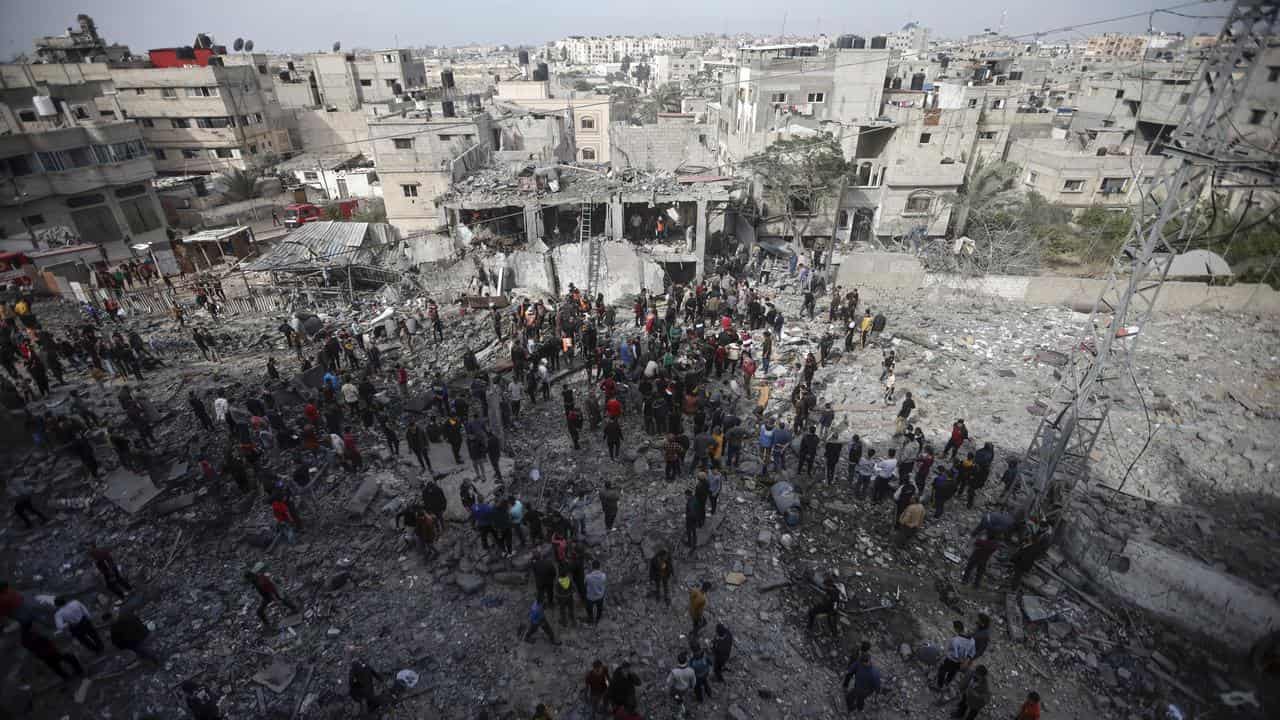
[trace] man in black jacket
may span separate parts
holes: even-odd
[[[724,682],[723,673],[731,654],[734,640],[731,632],[724,624],[717,623],[715,636],[712,643],[714,677],[717,681]]]

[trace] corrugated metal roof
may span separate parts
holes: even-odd
[[[366,223],[352,222],[317,221],[304,224],[281,239],[264,255],[243,268],[249,271],[301,270],[369,263],[372,257],[372,249],[365,244],[370,225]]]
[[[220,242],[248,230],[248,226],[232,226],[234,227],[221,228],[206,230],[191,234],[181,238],[184,243],[203,242]]]

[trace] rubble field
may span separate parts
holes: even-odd
[[[612,668],[628,660],[641,679],[639,712],[648,719],[674,716],[664,679],[690,641],[687,590],[710,582],[706,639],[723,622],[736,638],[724,683],[711,682],[712,699],[690,705],[695,718],[844,718],[840,683],[851,654],[868,641],[885,683],[863,714],[868,718],[947,717],[961,681],[940,692],[929,687],[956,618],[973,627],[980,612],[992,617],[989,717],[1012,717],[1030,689],[1041,693],[1046,718],[1163,718],[1171,704],[1188,717],[1275,718],[1280,692],[1240,659],[1096,593],[1055,549],[1015,588],[1006,548],[996,553],[981,590],[959,582],[974,526],[997,504],[1005,458],[1023,453],[1037,425],[1027,408],[1058,382],[1042,351],[1069,352],[1085,317],[1068,309],[1014,306],[980,297],[864,293],[862,302],[889,319],[879,344],[897,350],[897,399],[886,405],[879,379],[882,347],[843,352],[839,328],[833,357],[814,376],[818,402],[832,402],[841,440],[857,433],[870,448],[897,447],[893,421],[904,390],[915,395],[914,421],[939,452],[955,419],[966,419],[973,449],[992,441],[998,454],[992,478],[971,509],[958,496],[905,547],[892,542],[893,502],[855,497],[842,454],[835,484],[825,484],[821,449],[813,478],[796,474],[796,461],[764,478],[750,442],[691,552],[684,544],[684,491],[692,482],[663,480],[663,437],[645,435],[635,402],[626,403],[622,459],[611,462],[600,434],[584,429],[582,450],[572,449],[558,393],[567,384],[581,402],[589,387],[584,370],[560,371],[549,401],[525,402],[504,443],[504,487],[541,511],[565,511],[579,493],[590,499],[584,543],[609,577],[603,621],[563,627],[555,610],[546,610],[561,644],[520,642],[535,589],[528,569],[534,552],[517,541],[514,556],[483,550],[460,505],[459,486],[470,478],[484,494],[496,486],[435,442],[431,462],[449,498],[449,525],[426,562],[395,519],[427,478],[406,446],[395,457],[379,432],[352,421],[366,461],[359,474],[330,465],[300,505],[302,527],[295,545],[274,541],[271,509],[259,493],[241,494],[228,478],[206,483],[198,459],[223,457],[227,433],[204,430],[186,405],[187,390],[228,398],[234,411],[265,386],[268,354],[289,379],[299,367],[270,317],[194,318],[215,332],[224,361],[205,361],[168,318],[132,317],[124,323],[161,343],[165,365],[130,385],[156,409],[156,441],[149,481],[122,468],[103,436],[95,440],[103,475],[92,479],[73,456],[14,444],[3,448],[5,469],[37,485],[36,502],[54,521],[27,532],[11,513],[4,519],[0,574],[32,602],[57,594],[76,595],[98,616],[113,605],[82,545],[91,539],[113,551],[138,591],[128,602],[150,626],[166,663],[156,670],[115,649],[93,658],[62,636],[60,646],[82,655],[91,677],[63,683],[21,649],[12,622],[0,638],[1,706],[21,718],[187,718],[179,684],[191,678],[213,690],[225,718],[345,718],[360,715],[346,691],[350,661],[364,658],[389,681],[402,669],[416,672],[416,682],[389,689],[381,718],[526,718],[543,702],[560,718],[589,718],[582,678],[597,658]],[[1161,315],[1144,333],[1130,382],[1108,389],[1114,406],[1076,505],[1266,588],[1280,592],[1276,472],[1280,459],[1280,332],[1274,319],[1216,314]],[[427,397],[429,376],[439,371],[459,388],[469,382],[461,358],[468,347],[488,369],[506,359],[487,314],[445,309],[446,340],[432,343],[427,332],[383,359],[410,368],[410,397]],[[828,329],[824,300],[814,320],[799,318],[799,291],[785,276],[766,288],[788,320],[774,354],[767,414],[791,422],[790,394],[803,359]],[[81,388],[91,410],[119,426],[118,381],[96,388],[85,373],[68,373],[68,383],[31,407],[60,411],[70,385]],[[264,630],[255,615],[258,594],[241,576],[260,567],[302,608]],[[806,613],[827,573],[835,573],[847,596],[837,633],[805,630]],[[649,597],[648,560],[659,546],[672,549],[676,573],[670,606]],[[780,478],[795,483],[803,498],[801,523],[789,528],[770,500],[770,484]],[[79,323],[74,307],[45,301],[34,309],[58,333]],[[709,385],[750,424],[752,402],[728,376]],[[596,494],[608,479],[622,492],[616,529],[608,532]],[[130,513],[113,491],[152,483],[159,492]],[[338,305],[314,309],[342,325],[375,313]],[[266,472],[288,474],[293,461],[267,452]],[[403,407],[386,372],[377,382],[391,408]],[[612,338],[637,332],[624,308]],[[292,423],[300,406],[281,408]]]

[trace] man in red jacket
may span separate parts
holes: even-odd
[[[266,612],[268,607],[274,602],[278,602],[286,606],[294,613],[300,612],[298,606],[286,598],[282,596],[271,578],[264,573],[245,572],[245,577],[255,588],[260,594],[262,601],[258,608],[257,613],[264,626],[270,624]]]

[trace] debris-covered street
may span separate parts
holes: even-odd
[[[598,308],[590,300],[513,291],[491,310],[406,285],[356,303],[337,296],[288,311],[242,308],[216,316],[191,301],[182,323],[162,313],[88,320],[74,302],[40,299],[6,320],[4,404],[11,409],[3,461],[11,505],[28,499],[38,515],[8,512],[2,525],[5,632],[0,640],[3,707],[12,718],[348,718],[367,712],[389,718],[528,718],[544,703],[552,718],[592,718],[592,662],[605,664],[612,684],[603,701],[618,718],[680,716],[668,690],[683,652],[705,692],[683,697],[693,718],[844,718],[846,691],[867,686],[865,718],[948,717],[963,699],[987,717],[1015,717],[1034,691],[1046,718],[1274,717],[1278,694],[1253,667],[1194,636],[1103,593],[1021,516],[1001,481],[1036,429],[1035,403],[1052,389],[1085,315],[952,295],[863,292],[855,313],[831,312],[831,289],[819,287],[810,318],[801,279],[780,268],[763,284],[722,280]],[[1275,594],[1280,563],[1275,557],[1279,355],[1276,320],[1206,312],[1161,316],[1138,354],[1139,364],[1112,391],[1113,411],[1075,505],[1107,534],[1148,537]],[[106,642],[102,653],[85,647],[54,613],[78,600]],[[64,680],[31,652],[44,637],[84,665]],[[45,372],[52,351],[65,379],[42,393],[33,375]],[[123,350],[81,341],[120,333]],[[861,438],[861,464],[849,461],[853,436]],[[448,501],[439,518],[431,481]],[[604,588],[598,623],[587,613]],[[763,443],[783,465],[761,463]],[[654,595],[666,568],[669,598]],[[883,314],[884,330],[857,331]]]

